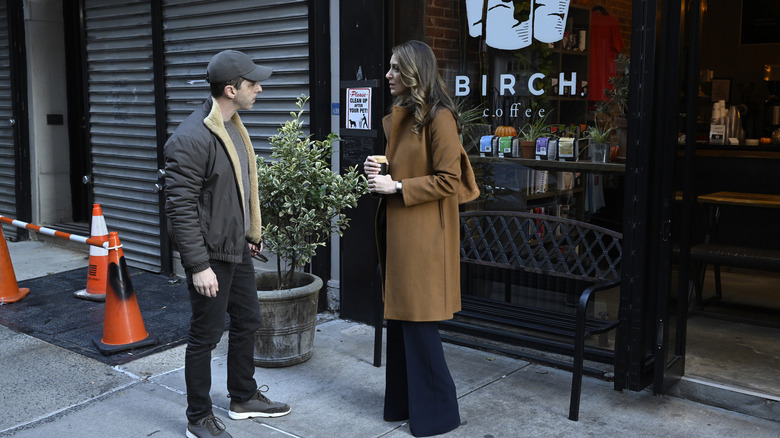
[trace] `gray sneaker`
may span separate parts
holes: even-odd
[[[234,420],[245,419],[256,417],[272,418],[273,417],[280,417],[288,414],[291,410],[290,406],[284,403],[277,402],[273,402],[261,393],[268,391],[269,387],[263,384],[247,402],[230,402],[229,417]]]
[[[187,438],[205,438],[210,437],[233,438],[229,433],[225,431],[225,426],[222,420],[213,415],[210,415],[199,420],[195,423],[188,423],[186,433]]]

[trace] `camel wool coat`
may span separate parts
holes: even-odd
[[[459,203],[475,199],[479,194],[471,167],[458,135],[455,118],[449,110],[441,110],[419,135],[412,132],[415,117],[403,107],[395,106],[391,114],[383,118],[383,129],[388,140],[385,154],[389,163],[388,172],[394,181],[402,181],[402,193],[383,196],[377,218],[377,236],[383,236],[383,211],[386,219],[386,239],[379,239],[378,250],[385,280],[383,289],[385,306],[384,317],[388,319],[421,322],[451,319],[461,308],[460,289],[460,258]]]

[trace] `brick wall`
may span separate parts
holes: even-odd
[[[458,64],[459,54],[458,50],[460,21],[460,12],[463,7],[464,0],[427,0],[425,12],[425,28],[426,42],[433,50],[446,81],[455,73],[454,69]]]

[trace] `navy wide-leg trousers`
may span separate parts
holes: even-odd
[[[394,421],[409,419],[410,429],[413,435],[417,437],[430,436],[445,433],[460,426],[460,419],[455,386],[447,365],[445,359],[437,322],[415,322],[387,320],[387,351],[386,384],[384,415],[385,420]]]

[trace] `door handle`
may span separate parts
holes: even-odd
[[[165,187],[164,179],[166,175],[166,173],[165,169],[161,168],[157,171],[158,178],[158,182],[154,184],[154,188],[153,189],[154,193],[159,193],[163,191],[164,191]]]
[[[663,242],[669,242],[671,237],[671,222],[672,221],[668,220],[662,223],[661,238]]]

